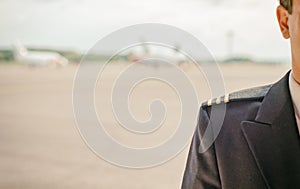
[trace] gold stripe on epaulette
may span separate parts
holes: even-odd
[[[216,104],[221,104],[221,97],[218,97],[216,100]]]
[[[207,103],[208,106],[212,106],[212,99],[209,99]]]
[[[229,98],[229,94],[226,94],[224,98],[224,102],[227,103],[230,101]]]
[[[215,104],[216,105],[220,105],[218,104],[225,103],[225,104],[231,101],[230,100],[229,94],[228,94],[224,95],[224,96],[212,99],[209,99],[207,102],[207,106],[211,106]]]

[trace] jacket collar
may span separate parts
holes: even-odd
[[[296,121],[288,84],[289,78],[289,72],[283,78],[272,86],[264,98],[254,121],[245,120],[241,124],[243,133],[260,171],[265,181],[268,188],[291,188],[294,186],[300,185],[300,154],[299,135],[297,130]]]
[[[289,83],[289,71],[285,76],[271,87],[269,91],[266,95],[259,110],[255,119],[255,121],[271,125],[275,122],[274,121],[282,116],[281,112],[284,111],[285,106],[288,106],[288,110],[290,111],[294,111],[292,107],[291,100],[290,91],[288,81]]]
[[[292,73],[291,71],[289,78],[289,87],[292,101],[293,101],[294,108],[296,116],[298,120],[298,128],[299,128],[298,130],[300,135],[300,129],[299,131],[300,127],[300,86],[295,80],[293,77]]]

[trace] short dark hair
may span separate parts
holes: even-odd
[[[281,5],[287,10],[288,10],[289,13],[292,14],[292,1],[294,0],[280,0],[280,5]]]

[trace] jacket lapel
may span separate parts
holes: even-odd
[[[243,133],[260,171],[269,189],[270,188],[291,188],[296,186],[300,186],[300,143],[294,111],[292,101],[290,95],[288,82],[289,78],[289,73],[287,73],[285,77],[271,87],[264,99],[254,121],[243,121],[241,124]]]

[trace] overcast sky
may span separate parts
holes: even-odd
[[[259,58],[289,58],[289,45],[288,41],[282,39],[277,24],[275,13],[275,9],[278,4],[277,0],[166,0],[60,0],[0,0],[0,46],[5,47],[10,46],[12,42],[17,39],[26,45],[32,46],[47,47],[85,51],[93,46],[97,40],[120,28],[130,25],[149,22],[162,23],[176,26],[194,35],[203,42],[216,57],[220,57],[225,56],[228,52],[226,34],[230,31],[234,31],[234,53],[249,55]]]

